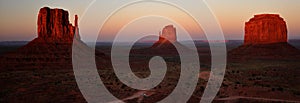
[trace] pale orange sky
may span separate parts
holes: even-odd
[[[300,39],[300,29],[298,29],[300,25],[300,9],[299,7],[300,1],[298,0],[232,0],[206,0],[207,3],[217,18],[223,30],[226,39],[243,39],[244,31],[244,23],[254,16],[254,14],[267,13],[279,13],[285,20],[287,22],[289,39]],[[64,8],[70,12],[70,20],[72,23],[74,14],[79,14],[80,20],[84,13],[84,12],[92,0],[71,0],[67,1],[63,0],[25,0],[20,1],[18,0],[0,0],[0,41],[23,40],[31,40],[36,37],[36,21],[39,8],[46,6]],[[138,11],[134,12],[129,12],[133,10],[143,10],[147,9],[157,11],[154,13],[165,17],[154,16],[137,19],[136,21],[130,21],[131,24],[126,24],[127,27],[123,27],[121,32],[126,31],[129,33],[140,33],[144,31],[150,33],[156,33],[167,24],[174,24],[180,33],[186,33],[185,29],[194,29],[195,30],[191,19],[190,19],[183,13],[171,7],[163,5],[153,5],[153,9],[147,8],[143,9],[137,5],[138,8],[128,8],[129,11],[117,18],[121,21],[113,21],[111,25],[113,26],[121,23],[128,18],[132,16],[138,16],[145,12]],[[112,9],[118,9],[110,7],[124,1],[116,0],[107,1],[107,10]],[[92,39],[93,36],[98,34],[90,34],[86,31],[83,35],[81,32],[82,40],[88,41]],[[195,33],[191,34],[194,39],[202,39],[201,34]],[[101,14],[104,10],[100,10],[94,13],[97,14]],[[143,27],[154,27],[148,30],[144,30]],[[184,40],[185,36],[179,36],[179,39]],[[192,7],[198,6],[196,4],[188,4]],[[91,29],[99,29],[99,27],[88,27]],[[154,25],[155,22],[158,22],[156,26],[145,26],[148,25]],[[177,0],[180,2],[185,3],[184,0]],[[132,35],[133,36],[138,34],[127,34],[128,36]],[[164,10],[159,10],[159,8],[164,8]],[[206,14],[196,14],[201,16]],[[149,20],[154,21],[149,23]],[[131,30],[124,30],[124,28]],[[134,27],[140,25],[139,27]]]
[[[105,40],[109,40],[114,39],[110,36],[115,35],[118,33],[125,36],[126,34],[127,38],[123,41],[129,40],[133,40],[128,37],[144,33],[154,34],[158,35],[160,30],[165,26],[170,24],[174,25],[177,29],[178,33],[176,34],[180,37],[182,35],[186,35],[184,34],[179,34],[185,32],[192,35],[196,35],[195,37],[201,38],[201,35],[203,39],[204,37],[201,28],[192,17],[185,12],[177,8],[170,5],[155,3],[147,2],[149,3],[141,3],[135,4],[125,7],[121,9],[111,16],[104,25],[108,25],[102,28],[101,33],[105,35],[100,38],[100,39]],[[120,31],[122,28],[131,29],[126,31],[132,31],[130,32],[124,32]],[[179,40],[184,40],[183,38],[179,38]],[[126,28],[126,26],[130,26],[130,28]],[[131,12],[135,12],[133,13],[131,15]],[[135,9],[135,8],[139,8],[140,9]],[[147,20],[142,20],[145,19]]]

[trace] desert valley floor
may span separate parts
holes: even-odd
[[[224,80],[214,102],[242,102],[300,102],[300,83],[299,79],[300,67],[299,63],[300,59],[278,59],[280,60],[264,58],[249,60],[230,60],[229,56]],[[19,65],[13,63],[11,64],[1,64],[0,73],[0,82],[1,86],[0,101],[4,103],[9,102],[85,102],[85,101],[77,86],[71,64],[65,64],[53,63],[48,65],[44,64],[42,68],[32,62],[24,60],[19,60]],[[98,69],[99,74],[107,89],[119,99],[134,97],[123,101],[131,103],[140,101],[145,102],[154,102],[159,101],[170,94],[178,81],[180,70],[180,62],[177,53],[173,55],[163,54],[160,55],[167,61],[167,74],[163,81],[151,91],[139,91],[126,86],[118,80],[110,66],[99,66]],[[197,87],[189,101],[192,103],[199,102],[202,94],[204,92],[210,71],[210,50],[208,44],[204,42],[196,42],[200,58],[201,66],[201,70]],[[132,70],[137,76],[142,78],[148,76],[150,72],[146,67],[149,59],[154,54],[139,52],[130,54]],[[22,43],[1,42],[1,53],[2,55],[16,50]],[[97,43],[96,49],[110,56],[110,43]],[[243,42],[239,41],[231,41],[226,43],[228,51],[238,47]],[[149,43],[142,43],[133,47],[132,50],[142,50],[151,46]],[[295,47],[300,48],[299,41],[295,40],[291,42]],[[139,92],[147,93],[150,95],[141,99]],[[4,66],[14,68],[13,70],[6,69]],[[70,61],[67,57],[65,61]]]

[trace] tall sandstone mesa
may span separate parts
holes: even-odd
[[[37,31],[38,37],[31,41],[27,44],[21,47],[15,51],[12,51],[0,56],[0,71],[3,70],[20,70],[43,69],[49,69],[58,70],[63,69],[72,70],[72,56],[73,48],[80,48],[79,52],[83,54],[90,54],[94,50],[90,48],[82,41],[80,39],[78,24],[78,17],[79,16],[75,15],[74,27],[69,21],[69,12],[62,9],[52,9],[48,7],[44,7],[40,9],[38,14],[37,27]],[[97,51],[95,51],[96,58],[98,63],[102,64],[106,63],[106,57],[104,53]],[[17,65],[23,65],[21,67]],[[2,70],[1,68],[6,68]]]
[[[260,15],[256,15],[247,22],[245,24],[245,32],[244,45],[259,44],[267,44],[274,43],[287,42],[287,28],[286,23],[283,18],[282,18],[277,14],[258,14]]]
[[[247,22],[245,24],[245,32],[244,45],[239,46],[239,47],[229,51],[229,58],[232,60],[236,60],[241,61],[239,60],[260,59],[269,59],[274,60],[274,59],[278,60],[282,59],[293,60],[299,60],[300,52],[298,49],[288,43],[287,34],[287,27],[286,23],[283,18],[282,18],[277,14],[258,14],[260,15],[256,15]]]
[[[74,20],[75,26],[72,25],[69,21],[69,12],[62,9],[51,9],[47,7],[43,7],[45,8],[41,8],[38,15],[38,19],[37,23],[38,27],[38,39],[42,39],[48,42],[72,42],[74,35],[76,39],[80,40],[78,25],[78,17],[79,16],[75,15],[75,22]]]

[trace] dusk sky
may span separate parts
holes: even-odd
[[[197,28],[197,26],[189,16],[170,6],[161,4],[143,3],[145,4],[135,5],[123,9],[122,12],[113,16],[114,21],[106,21],[109,23],[106,29],[104,28],[107,38],[109,38],[112,31],[117,32],[123,35],[125,41],[129,40],[133,37],[142,33],[157,35],[160,30],[167,25],[172,24],[178,29],[178,40],[185,40],[187,34],[190,33],[193,39],[203,39],[203,31]],[[244,24],[256,14],[267,13],[273,13],[280,14],[285,20],[287,22],[289,39],[300,39],[300,7],[299,9],[300,0],[227,0],[206,0],[208,5],[215,15],[221,26],[227,40],[237,39],[242,40],[244,35]],[[79,15],[79,19],[84,16],[85,12],[93,0],[20,0],[0,0],[0,41],[28,41],[34,39],[37,35],[36,31],[37,27],[37,15],[40,8],[46,6],[53,8],[62,8],[69,11],[70,21],[73,22],[75,14]],[[131,17],[142,15],[144,10],[151,10],[157,15],[142,17],[129,22],[129,24],[123,24],[127,27],[117,27]],[[81,32],[82,40],[87,41],[93,40],[96,34],[89,33],[88,30],[87,31]],[[116,10],[120,8],[110,8],[110,6],[119,4],[120,0],[107,0],[107,10]],[[106,9],[95,12],[95,15],[101,15],[102,11],[106,11]],[[100,27],[86,27],[88,28],[98,30],[100,31]],[[198,4],[188,4],[195,8]],[[183,0],[178,0],[178,2],[186,3]],[[118,28],[122,31],[113,31]],[[195,15],[207,15],[205,14],[192,14]],[[84,26],[79,23],[80,27]],[[100,19],[107,19],[105,18],[99,18]],[[96,3],[92,5],[98,5]],[[98,19],[98,16],[94,17]],[[134,11],[136,12],[129,12]]]

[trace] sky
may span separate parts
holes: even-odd
[[[197,24],[193,18],[193,16],[201,16],[206,15],[205,13],[201,14],[192,14],[179,5],[171,5],[160,3],[153,3],[145,2],[130,5],[126,5],[125,1],[119,0],[110,0],[98,2],[93,0],[16,0],[0,0],[0,41],[29,41],[37,37],[37,14],[40,8],[47,6],[54,8],[61,8],[69,11],[70,21],[73,22],[75,14],[79,15],[80,20],[79,25],[81,31],[80,34],[84,41],[92,41],[99,35],[99,40],[110,40],[115,37],[111,35],[120,35],[120,38],[125,41],[130,41],[139,36],[146,35],[158,35],[159,31],[165,26],[171,24],[175,26],[178,32],[177,34],[179,40],[185,40],[189,38],[189,36],[196,40],[205,38],[202,28]],[[242,40],[244,35],[244,24],[256,14],[267,13],[274,13],[279,14],[287,22],[289,39],[300,39],[300,7],[299,9],[300,0],[205,0],[206,3],[216,18],[223,31],[225,39],[230,40]],[[187,3],[183,0],[170,0],[185,5],[186,9],[191,9],[194,11],[201,10],[205,8],[196,3]],[[84,23],[87,18],[103,21],[107,21],[101,26],[90,26]],[[111,13],[110,18],[103,16],[106,13]],[[96,15],[87,15],[87,12],[91,12]],[[97,11],[91,11],[92,6]],[[98,31],[99,34],[92,32],[88,31]]]

